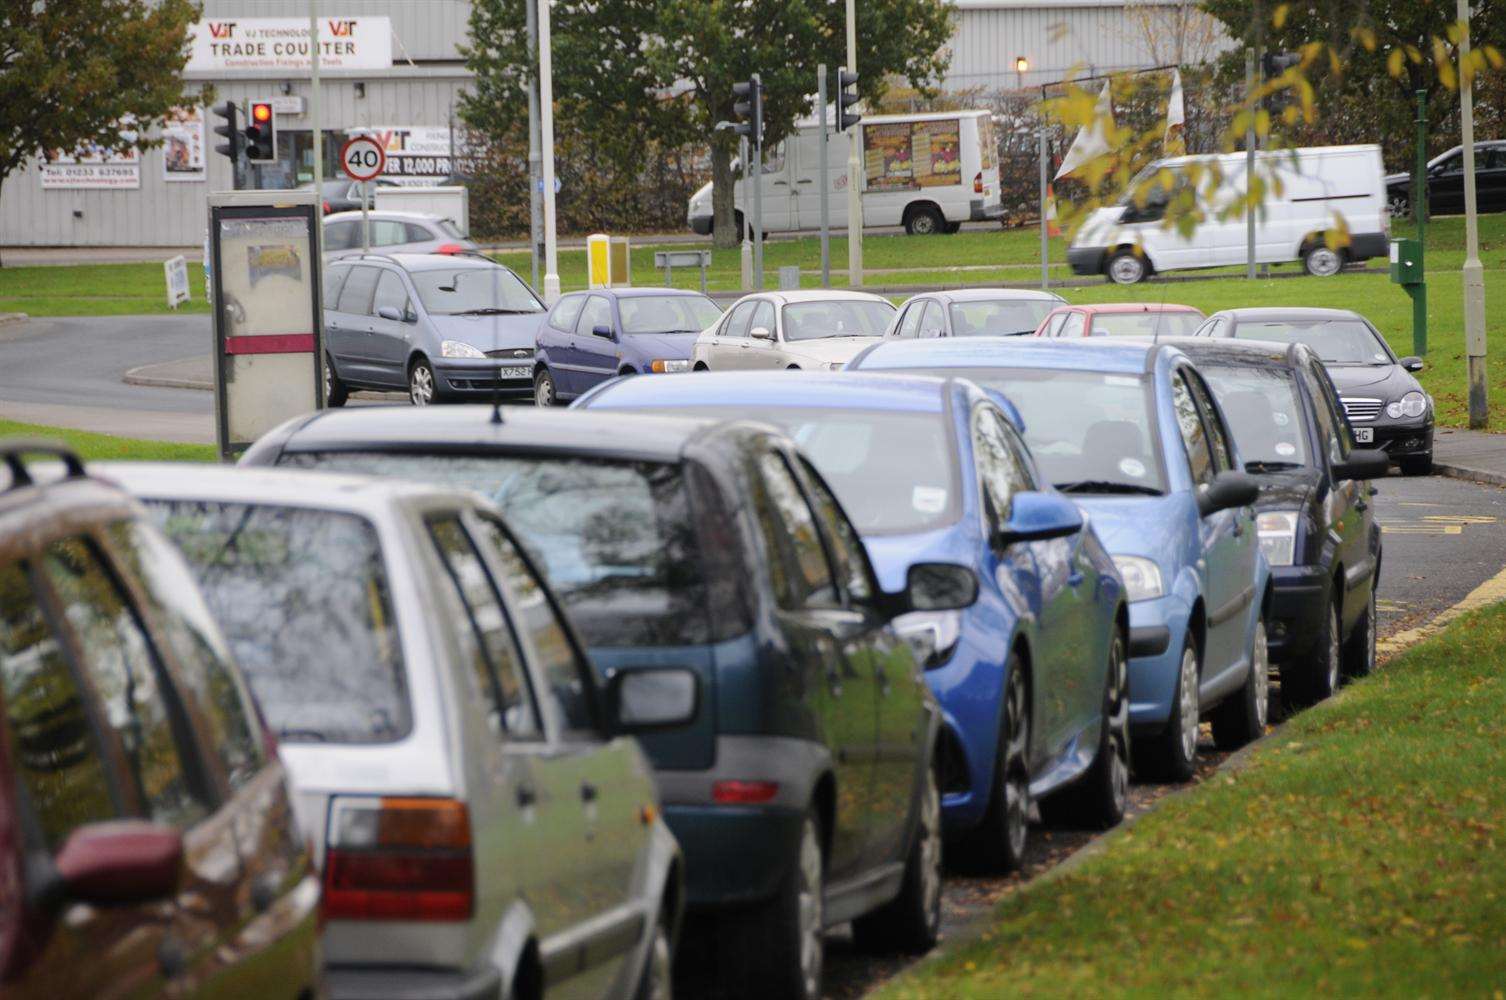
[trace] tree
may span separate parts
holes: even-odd
[[[200,15],[200,5],[193,0],[6,0],[0,4],[0,182],[38,153],[90,144],[110,152],[157,144],[144,130],[175,106],[198,99],[185,97],[180,74],[188,59],[188,29]],[[123,123],[134,123],[135,130],[122,134]]]

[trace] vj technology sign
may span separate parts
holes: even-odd
[[[308,19],[296,18],[268,18],[204,19],[191,28],[191,55],[185,70],[190,73],[212,73],[241,70],[311,71]],[[389,17],[323,17],[318,22],[321,69],[386,69],[392,66],[392,31]]]

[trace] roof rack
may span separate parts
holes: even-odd
[[[0,441],[0,459],[9,469],[12,481],[9,488],[17,488],[33,484],[34,480],[21,458],[26,455],[48,455],[63,461],[69,479],[88,477],[83,462],[75,452],[62,443],[43,439],[15,438]]]

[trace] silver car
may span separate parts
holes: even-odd
[[[879,342],[895,313],[895,307],[886,299],[874,294],[846,291],[812,290],[755,293],[742,298],[715,324],[700,333],[693,348],[692,370],[785,369],[838,370],[865,348]]]
[[[374,210],[367,213],[370,230],[369,248],[373,251],[388,253],[425,253],[452,254],[478,250],[478,245],[463,235],[453,220],[427,214],[387,210]],[[367,245],[362,238],[362,213],[358,210],[330,213],[323,218],[323,248],[326,260],[361,253]]]
[[[695,713],[696,681],[686,669],[620,671],[600,693],[573,631],[560,615],[555,599],[492,506],[475,494],[333,474],[176,465],[118,464],[100,470],[139,496],[185,553],[260,702],[294,783],[299,822],[323,874],[327,984],[331,997],[661,996],[668,980],[682,897],[681,853],[659,814],[651,773],[635,741],[613,733],[687,722]]]

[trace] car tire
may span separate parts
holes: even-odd
[[[1185,782],[1194,776],[1196,764],[1200,701],[1201,652],[1191,631],[1185,634],[1176,687],[1173,693],[1171,712],[1165,729],[1153,738],[1135,741],[1137,771],[1170,782]]]
[[[1308,247],[1302,254],[1302,260],[1305,271],[1309,276],[1320,277],[1328,277],[1336,274],[1343,269],[1344,261],[1343,252],[1329,247],[1325,244],[1319,243]]]
[[[411,404],[415,406],[427,406],[440,402],[432,366],[426,358],[419,357],[410,364],[408,376],[408,393]]]
[[[1132,249],[1122,249],[1110,256],[1105,266],[1105,274],[1110,282],[1121,285],[1132,285],[1143,281],[1147,275],[1148,268],[1144,257]]]
[[[1116,627],[1111,647],[1098,749],[1093,764],[1081,780],[1059,793],[1041,802],[1042,817],[1050,824],[1096,829],[1110,829],[1122,821],[1127,808],[1130,769],[1128,660],[1124,638]]]
[[[1377,617],[1375,581],[1372,577],[1369,600],[1361,619],[1344,645],[1342,670],[1347,677],[1357,678],[1368,676],[1373,672],[1376,659],[1376,625]]]
[[[1336,595],[1329,605],[1327,614],[1314,642],[1315,653],[1291,665],[1294,675],[1289,681],[1284,667],[1282,678],[1284,700],[1297,707],[1311,706],[1326,699],[1337,690],[1341,675],[1342,658],[1340,637],[1341,623],[1338,600]],[[1336,581],[1334,585],[1336,591],[1340,584]]]
[[[984,872],[1012,872],[1022,868],[1028,843],[1028,820],[1030,809],[1028,758],[1030,715],[1022,662],[1017,654],[1011,654],[1006,666],[1007,675],[994,763],[994,783],[988,806],[980,823],[957,842],[957,848],[966,867]]]
[[[557,388],[551,372],[546,368],[541,368],[536,374],[534,380],[534,397],[535,405],[540,408],[549,408],[561,405],[557,395]]]
[[[326,406],[333,408],[343,407],[349,398],[349,389],[340,379],[334,365],[333,359],[326,354],[325,359],[325,375],[324,384]]]
[[[905,230],[908,235],[934,235],[944,233],[947,221],[938,208],[928,205],[921,205],[910,210],[905,217]]]
[[[673,1000],[673,952],[670,939],[670,931],[662,917],[656,921],[641,977],[634,994],[635,1000]]]
[[[896,898],[874,911],[853,921],[853,934],[859,946],[868,951],[920,954],[933,948],[938,941],[941,919],[942,841],[939,781],[934,768],[928,768],[918,805],[920,813],[907,857],[901,890]]]
[[[1400,458],[1398,464],[1403,475],[1409,477],[1426,476],[1432,474],[1433,464],[1433,458],[1432,453],[1418,456],[1407,456]]]
[[[692,370],[694,372],[709,372],[710,370],[706,364],[702,362],[696,362]]]
[[[720,946],[718,951],[724,977],[721,982],[732,993],[752,998],[774,996],[808,1000],[820,1000],[822,983],[824,911],[824,863],[820,823],[814,808],[808,809],[802,821],[799,847],[772,899],[760,905],[728,913],[719,923]]]
[[[1407,218],[1411,213],[1410,196],[1400,193],[1391,193],[1388,198],[1388,207],[1391,219],[1394,222]]]
[[[1265,622],[1262,617],[1256,624],[1255,635],[1251,646],[1250,667],[1246,681],[1239,691],[1219,705],[1212,715],[1212,729],[1216,746],[1222,751],[1232,751],[1248,744],[1264,734],[1268,719],[1269,697],[1269,648]]]

